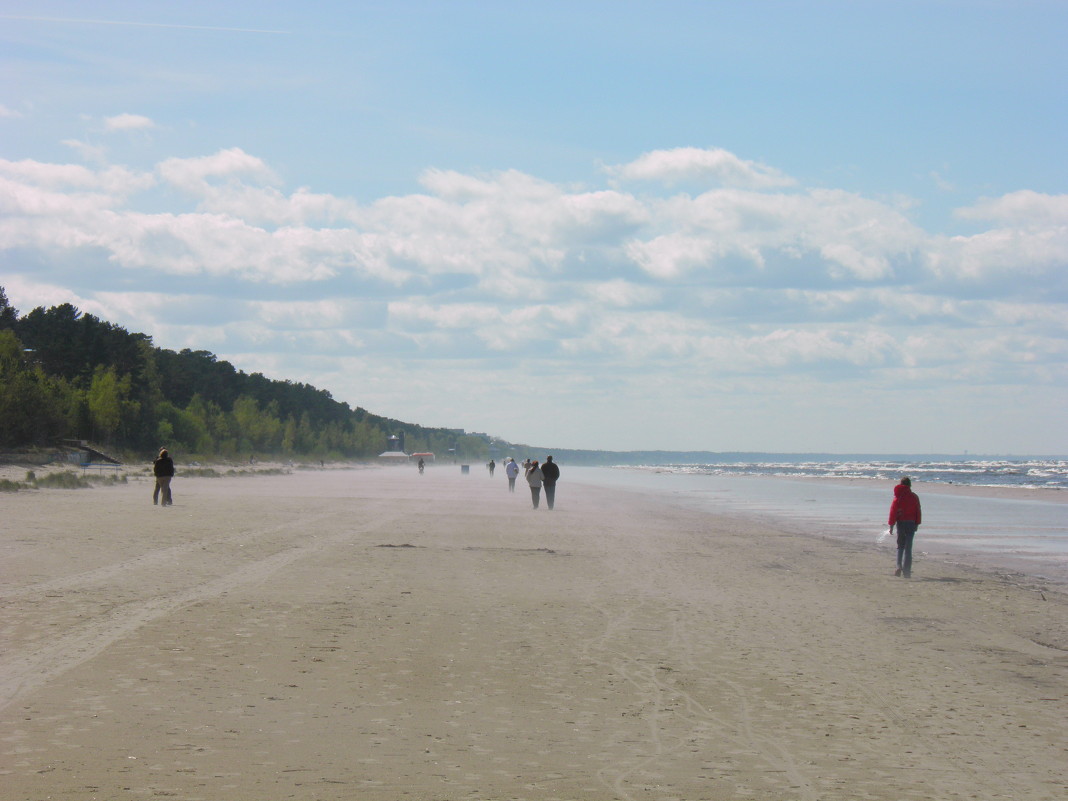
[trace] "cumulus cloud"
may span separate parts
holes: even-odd
[[[262,160],[236,147],[222,150],[210,156],[187,158],[171,158],[159,163],[158,171],[164,181],[197,196],[208,195],[213,186],[213,181],[252,181],[258,184],[277,184],[278,180],[274,173]]]
[[[777,171],[722,151],[662,150],[608,171],[613,180],[665,181],[698,178],[712,185],[693,195],[559,184],[513,170],[478,175],[427,169],[418,192],[361,204],[350,198],[287,187],[267,162],[239,147],[199,157],[165,159],[153,169],[0,160],[0,252],[12,265],[27,252],[48,263],[90,259],[106,267],[92,275],[111,284],[72,289],[84,308],[153,334],[161,346],[206,348],[277,368],[279,377],[304,380],[371,403],[375,394],[338,364],[374,365],[375,376],[391,374],[390,360],[417,360],[440,381],[450,381],[432,365],[492,364],[519,386],[550,374],[580,396],[611,385],[664,402],[657,387],[682,393],[697,379],[778,386],[783,377],[818,374],[823,380],[866,380],[871,387],[931,379],[940,372],[962,382],[985,383],[1025,373],[1042,382],[1063,382],[1068,323],[1055,297],[1066,288],[1068,209],[1064,197],[1023,191],[977,201],[957,214],[978,229],[960,237],[930,233],[909,217],[909,206],[836,189],[799,187]],[[64,301],[17,273],[5,282],[13,302]],[[647,391],[625,377],[634,369],[658,383]],[[199,296],[204,284],[225,288],[225,296]],[[456,389],[468,405],[481,403],[474,390]],[[162,279],[176,291],[157,291]]]
[[[1068,224],[1068,195],[1050,195],[1022,189],[997,198],[983,198],[972,206],[956,210],[956,214],[962,219],[984,221],[991,221],[1016,226],[1046,228],[1051,226],[1063,226]]]
[[[623,180],[660,182],[668,184],[696,181],[734,187],[767,189],[793,186],[796,181],[774,168],[755,162],[742,159],[734,154],[722,149],[703,149],[691,147],[681,147],[674,149],[653,151],[642,155],[634,161],[622,165],[606,166],[605,171],[612,177]]]
[[[102,146],[94,145],[74,139],[64,139],[61,143],[78,153],[84,160],[92,162],[104,162],[107,150]]]
[[[145,190],[155,184],[155,178],[150,174],[115,165],[94,169],[72,164],[49,164],[31,160],[11,161],[0,159],[0,177],[9,179],[19,188],[18,197],[30,197],[39,189],[52,189],[64,192],[67,197],[76,198],[80,192],[97,191],[105,193],[105,198],[98,199],[101,208],[119,203],[130,196]]]
[[[790,270],[796,278],[809,279],[810,275],[799,276],[804,260],[816,259],[821,274],[849,280],[873,281],[892,277],[895,263],[908,260],[923,243],[925,234],[896,209],[848,192],[823,190],[787,194],[728,189],[710,191],[696,197],[679,196],[651,205],[657,214],[649,229],[657,235],[633,239],[626,245],[629,256],[651,275],[667,279],[702,270],[714,277],[722,277],[726,260],[748,264],[752,271],[763,273],[771,262],[791,263],[798,268]]]
[[[95,169],[79,165],[0,161],[5,213],[25,219],[6,221],[7,246],[54,245],[102,247],[116,263],[130,267],[148,266],[182,275],[206,273],[277,283],[316,281],[348,276],[407,286],[466,288],[508,302],[552,297],[554,279],[604,282],[603,298],[618,306],[641,302],[635,288],[695,281],[702,286],[774,285],[779,287],[848,286],[920,279],[931,281],[1002,280],[1011,271],[1043,276],[1068,260],[1066,198],[1022,192],[982,201],[957,213],[963,218],[993,221],[997,226],[965,237],[932,236],[916,225],[900,207],[839,190],[790,191],[718,188],[693,196],[641,196],[611,189],[575,189],[513,171],[480,176],[430,169],[421,178],[426,193],[380,199],[368,206],[303,188],[288,192],[269,164],[237,147],[201,157],[167,159],[147,173],[112,164]],[[140,211],[136,196],[159,185],[180,189],[192,205],[162,213]],[[717,150],[717,163],[748,164]]]
[[[112,131],[146,130],[156,127],[154,122],[150,118],[140,115],[127,113],[123,113],[104,119],[104,125],[106,131]]]

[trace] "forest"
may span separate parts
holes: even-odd
[[[448,429],[435,429],[382,417],[333,399],[329,392],[307,384],[269,379],[259,373],[247,374],[206,350],[169,350],[155,347],[150,336],[126,330],[66,303],[46,309],[40,306],[21,316],[0,286],[0,449],[13,450],[54,447],[68,439],[87,441],[122,457],[141,459],[164,446],[187,459],[268,457],[302,459],[357,459],[374,457],[385,450],[390,436],[402,437],[407,453],[425,451],[464,460],[490,458],[490,438]]]

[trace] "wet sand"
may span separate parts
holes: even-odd
[[[562,481],[555,511],[532,510],[525,487],[509,495],[501,470],[491,480],[480,466],[467,476],[454,467],[297,471],[287,476],[175,479],[175,507],[152,507],[150,479],[85,490],[39,490],[0,494],[0,597],[5,608],[0,633],[0,786],[6,799],[57,799],[568,799],[1061,799],[1068,790],[1068,600],[1061,589],[929,560],[911,581],[893,578],[883,550],[778,530],[774,524],[663,504],[648,496]]]

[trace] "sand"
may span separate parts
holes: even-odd
[[[715,515],[588,485],[561,482],[556,511],[532,510],[525,487],[510,496],[503,476],[449,466],[418,474],[411,468],[305,471],[279,476],[174,479],[175,507],[152,507],[148,478],[86,490],[39,490],[0,494],[0,649],[0,795],[6,799],[384,799],[760,799],[764,800],[1061,799],[1068,795],[1068,602],[1063,589],[922,559],[910,581],[893,578],[889,550],[794,534],[766,521]]]

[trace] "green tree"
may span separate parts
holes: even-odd
[[[101,439],[109,443],[121,423],[125,397],[129,390],[130,381],[128,376],[120,380],[116,374],[114,368],[97,367],[87,394],[88,408],[93,439]]]
[[[0,445],[7,447],[21,447],[46,444],[52,439],[71,435],[77,394],[64,380],[46,375],[38,365],[27,362],[22,344],[12,330],[0,330]]]
[[[9,302],[3,287],[0,287],[0,329],[13,329],[18,321],[18,311]]]

